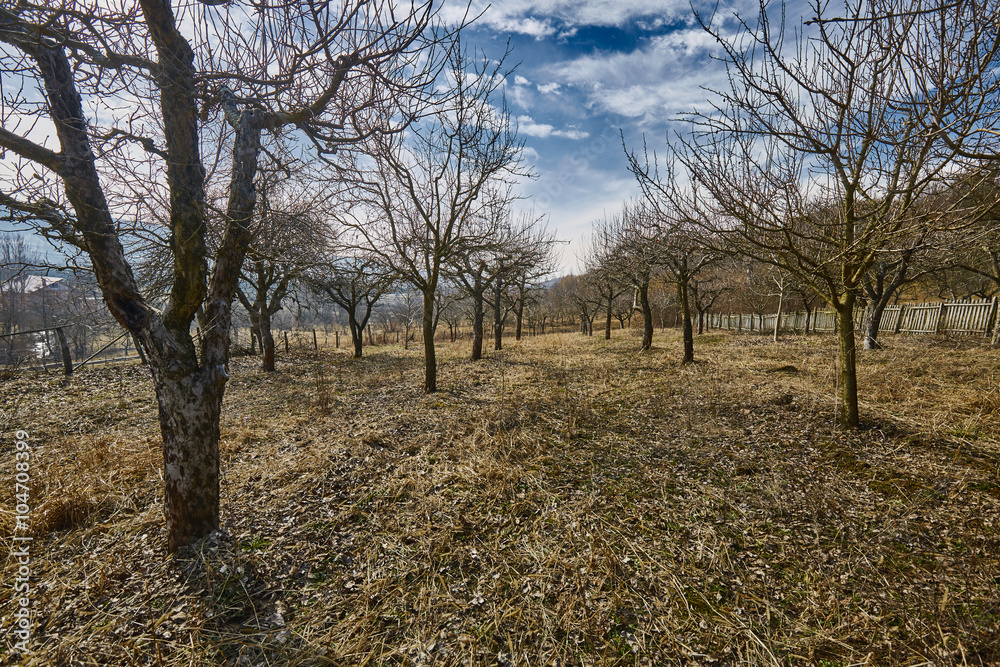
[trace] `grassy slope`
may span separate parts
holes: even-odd
[[[712,334],[696,340],[697,364],[681,367],[679,339],[658,333],[653,352],[639,355],[634,337],[620,331],[612,342],[566,333],[527,340],[476,364],[464,360],[466,344],[442,345],[441,393],[423,397],[419,354],[378,347],[365,360],[353,361],[343,351],[289,355],[273,375],[263,375],[246,359],[235,360],[223,424],[225,531],[175,560],[164,559],[155,401],[141,368],[85,370],[65,389],[56,375],[22,375],[0,388],[1,469],[12,470],[12,429],[27,428],[35,444],[32,566],[36,651],[23,664],[474,665],[776,664],[1000,664],[1000,358],[967,340],[890,338],[888,351],[862,355],[863,432],[833,430],[834,341],[829,337],[787,338],[775,346],[763,338]],[[13,482],[0,487],[3,535],[12,530]],[[6,629],[12,609],[4,593],[0,603]],[[6,561],[4,581],[10,581],[16,563]],[[17,657],[0,643],[0,661]]]

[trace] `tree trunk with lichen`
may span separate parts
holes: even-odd
[[[219,417],[227,374],[231,304],[249,237],[243,222],[249,219],[255,200],[253,182],[259,145],[259,129],[245,121],[237,131],[227,229],[209,282],[204,233],[204,170],[200,161],[192,50],[174,26],[170,6],[153,0],[143,0],[143,10],[164,66],[159,79],[167,149],[167,179],[170,189],[170,223],[174,278],[169,301],[162,314],[149,307],[140,293],[119,241],[90,146],[86,120],[64,48],[29,42],[22,48],[34,58],[45,87],[49,109],[62,151],[48,166],[59,175],[75,214],[74,229],[65,231],[89,255],[104,301],[114,318],[135,336],[147,354],[156,391],[163,444],[167,548],[170,553],[208,534],[219,526]],[[199,308],[203,307],[208,327],[203,333],[200,359],[189,331]]]
[[[644,282],[637,287],[640,308],[643,318],[643,336],[641,349],[646,350],[651,349],[653,334],[653,330],[652,311],[648,296],[649,282]]]
[[[838,409],[837,418],[840,425],[844,427],[857,427],[860,423],[859,414],[856,363],[856,340],[854,326],[854,316],[855,296],[849,293],[836,306],[836,321],[839,352],[838,359]]]
[[[472,295],[473,301],[473,342],[472,347],[471,360],[476,361],[480,360],[482,356],[484,337],[484,298],[482,289],[476,289]],[[480,286],[477,281],[477,288]]]
[[[434,340],[435,332],[434,307],[436,287],[429,287],[423,291],[423,303],[422,326],[425,360],[425,376],[424,391],[429,394],[437,391],[436,382],[436,353]]]
[[[693,338],[693,326],[687,286],[687,280],[682,278],[678,283],[678,298],[682,314],[683,340],[683,356],[682,363],[690,363],[694,362]]]

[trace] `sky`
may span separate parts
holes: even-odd
[[[491,5],[485,0],[472,0],[472,15],[482,14],[463,34],[465,42],[498,59],[510,47],[507,66],[513,69],[504,86],[507,104],[525,143],[525,158],[538,178],[521,184],[519,206],[547,216],[548,227],[560,241],[557,275],[582,271],[581,257],[594,221],[618,211],[624,201],[640,195],[634,176],[628,170],[621,137],[629,149],[641,151],[644,139],[652,149],[663,150],[668,132],[684,127],[677,119],[687,111],[707,110],[712,91],[726,88],[725,68],[715,59],[720,49],[696,21],[690,0],[502,0]],[[746,0],[694,0],[694,7],[706,17],[715,11],[715,23],[731,31],[734,12],[752,21],[759,9],[759,3]],[[442,11],[445,21],[457,21],[465,11],[464,0],[447,0]],[[788,4],[789,22],[799,23],[795,12]]]
[[[560,273],[580,272],[582,255],[594,221],[615,213],[624,201],[640,194],[634,176],[629,172],[622,143],[641,152],[644,138],[652,149],[663,149],[667,134],[683,126],[676,121],[685,111],[706,110],[711,89],[723,89],[727,84],[714,39],[697,23],[689,0],[508,0],[491,5],[475,0],[472,11],[483,14],[463,35],[467,43],[483,49],[488,56],[499,57],[510,42],[509,66],[516,66],[506,85],[507,104],[525,142],[525,156],[538,178],[521,185],[521,194],[528,198],[518,204],[547,215],[549,229],[568,244],[560,245]],[[722,26],[731,26],[734,11],[749,19],[756,16],[759,4],[739,1],[715,4],[695,3],[697,9],[707,13],[717,6],[717,16],[729,18]]]

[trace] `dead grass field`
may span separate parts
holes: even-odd
[[[165,558],[156,406],[146,372],[138,366],[85,369],[65,388],[56,374],[23,373],[0,387],[2,545],[5,555],[0,662],[29,665],[811,665],[1000,665],[1000,354],[979,340],[890,336],[884,351],[859,355],[864,430],[844,433],[832,427],[835,341],[829,336],[787,337],[775,345],[765,338],[712,333],[696,339],[697,364],[682,366],[676,333],[658,333],[648,354],[628,331],[610,341],[561,333],[525,340],[476,364],[465,360],[469,343],[440,345],[439,394],[422,396],[420,352],[377,347],[355,361],[342,350],[281,356],[277,374],[260,373],[254,359],[235,358],[223,417],[223,510],[226,529],[174,559]],[[13,488],[13,430],[26,429],[35,448],[31,471],[33,654],[21,657],[11,651]]]

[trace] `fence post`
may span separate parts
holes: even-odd
[[[908,306],[904,305],[900,305],[899,311],[897,313],[897,318],[893,328],[893,333],[897,334],[900,332],[903,319],[904,312]]]
[[[312,331],[313,338],[314,344],[314,350],[318,351],[318,343],[317,336],[315,328],[313,328]]]
[[[284,333],[285,353],[287,354],[289,351],[289,346],[288,333],[286,330]]]
[[[335,349],[339,349],[339,330],[335,332]]]
[[[985,336],[989,337],[990,333],[997,327],[999,318],[997,317],[998,311],[998,297],[993,297],[990,312],[986,319]]]
[[[938,307],[937,318],[935,325],[935,329],[934,333],[940,333],[944,316],[945,303],[941,302]]]

